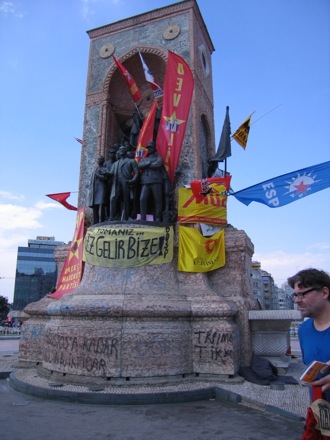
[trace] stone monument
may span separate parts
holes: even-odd
[[[135,267],[109,267],[87,263],[79,286],[72,292],[57,300],[46,297],[37,303],[30,304],[26,309],[31,318],[25,322],[20,344],[19,361],[38,363],[38,375],[61,378],[62,382],[85,384],[101,383],[109,385],[159,384],[196,378],[218,380],[235,376],[241,365],[249,365],[252,351],[249,323],[249,311],[257,307],[253,297],[250,279],[253,244],[244,232],[229,226],[225,228],[226,265],[212,272],[198,273],[177,272],[178,252],[177,225],[134,221],[116,221],[93,225],[91,209],[87,209],[86,225],[88,235],[101,230],[104,236],[119,233],[146,234],[151,228],[164,230],[165,240],[173,233],[173,258],[165,263]],[[80,169],[79,206],[87,206],[89,184],[97,156],[105,156],[111,146],[130,133],[135,107],[128,90],[121,78],[112,55],[116,57],[134,77],[142,95],[138,109],[145,119],[152,103],[152,92],[144,77],[139,56],[140,51],[158,83],[163,84],[168,51],[176,52],[189,64],[195,80],[194,93],[179,163],[179,172],[175,184],[177,189],[193,180],[207,177],[208,160],[215,152],[211,56],[214,48],[196,1],[187,0],[89,31],[90,47],[83,141]],[[65,259],[68,248],[60,245],[55,255],[60,269]]]

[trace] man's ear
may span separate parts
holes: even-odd
[[[325,298],[327,298],[329,301],[330,297],[330,292],[328,287],[323,287],[322,290],[322,292]]]

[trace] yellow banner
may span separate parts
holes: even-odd
[[[217,269],[225,265],[225,247],[224,228],[212,236],[210,237],[204,237],[198,230],[189,227],[179,226],[179,241],[178,264],[178,270],[185,272],[206,272]]]
[[[232,136],[240,146],[244,149],[245,149],[247,144],[249,132],[250,130],[250,126],[251,114],[240,126],[235,132]]]
[[[90,264],[95,266],[116,267],[139,267],[148,265],[168,263],[172,261],[173,255],[173,227],[161,227],[139,228],[124,227],[120,228],[102,227],[96,227],[88,229],[84,241],[84,247],[83,260]]]
[[[178,214],[178,222],[183,223],[201,223],[212,224],[222,226],[227,226],[227,208],[226,210],[227,197],[225,194],[217,193],[212,193],[208,194],[204,197],[196,197],[191,189],[181,187],[179,189]]]

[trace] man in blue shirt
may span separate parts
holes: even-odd
[[[294,290],[294,299],[300,310],[302,318],[310,318],[303,321],[298,330],[298,335],[304,364],[308,365],[315,360],[330,364],[330,278],[329,274],[321,270],[311,268],[299,271],[296,275],[288,278],[288,283]],[[326,400],[330,403],[330,374],[318,380],[313,382],[313,385],[322,385],[322,391],[325,395]]]

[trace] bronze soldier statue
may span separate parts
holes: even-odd
[[[151,141],[147,143],[148,156],[140,160],[138,167],[142,172],[140,179],[141,179],[140,209],[141,220],[146,220],[149,196],[152,195],[153,202],[152,206],[154,215],[154,220],[159,222],[162,221],[163,199],[163,169],[164,163],[162,158],[157,154],[155,142]]]
[[[94,170],[92,174],[89,191],[89,199],[88,204],[93,210],[93,224],[105,221],[105,205],[106,201],[105,199],[108,179],[107,176],[107,169],[105,165],[105,160],[103,156],[99,156],[97,160],[97,165]]]
[[[127,157],[127,147],[121,146],[118,151],[119,159],[112,166],[110,170],[110,174],[112,177],[112,185],[110,197],[110,220],[112,221],[116,219],[116,208],[118,200],[121,200],[123,206],[121,220],[129,221],[130,215],[130,187],[136,184],[139,177],[138,167],[136,162],[134,159]]]

